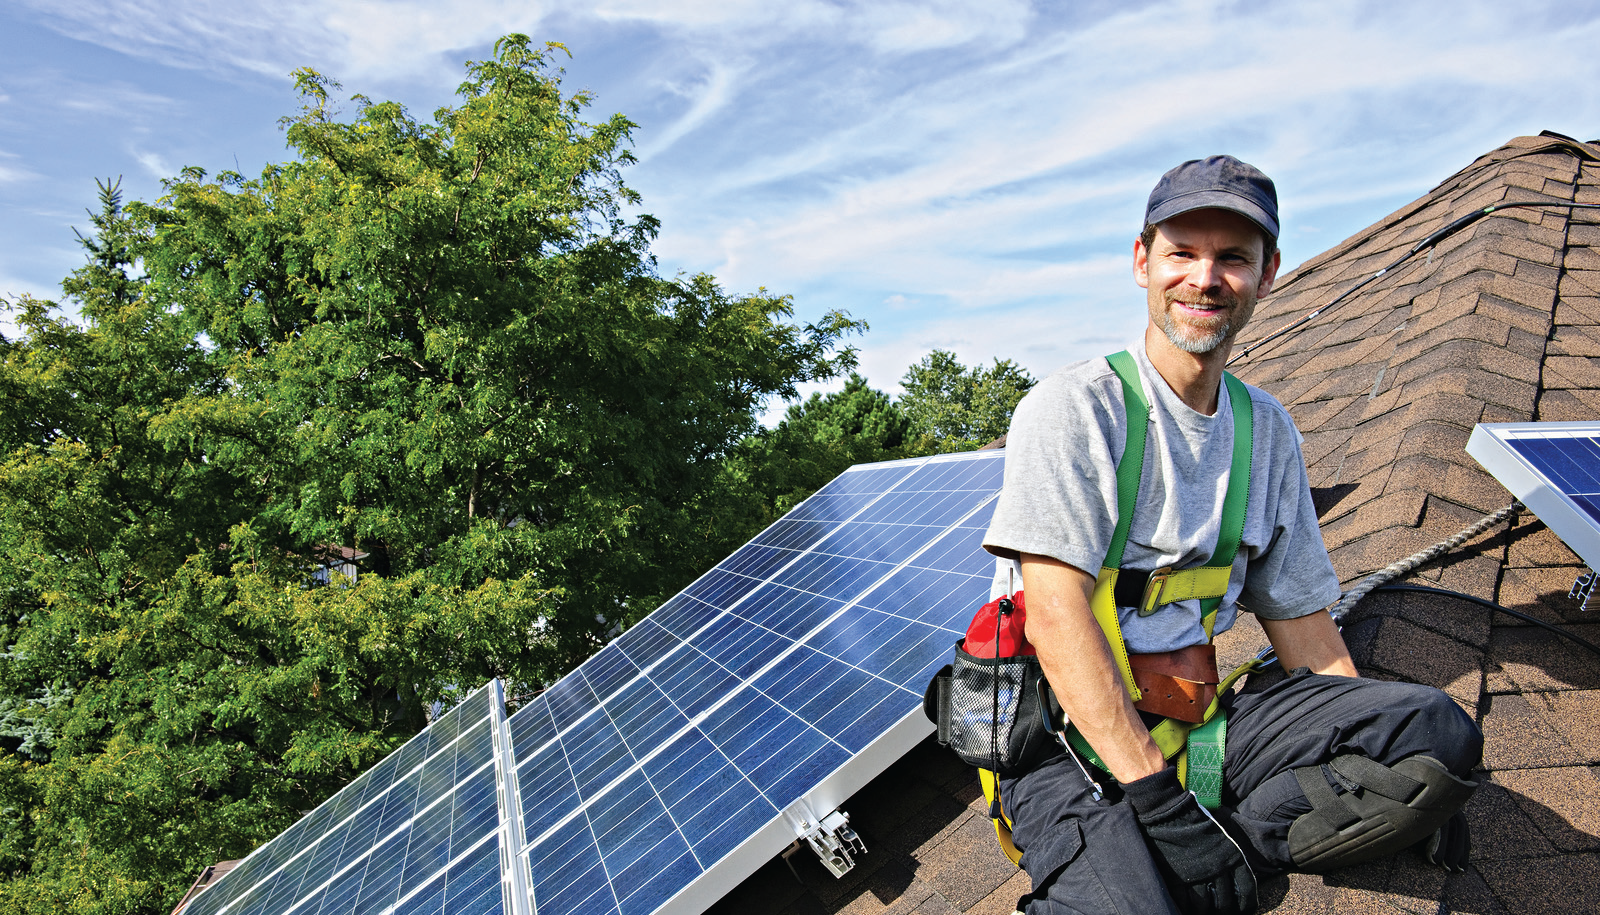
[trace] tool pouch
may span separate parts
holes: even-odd
[[[930,682],[924,698],[925,715],[936,724],[939,743],[951,747],[965,763],[1005,776],[1022,771],[1059,751],[1059,746],[1048,732],[1040,712],[1038,684],[1044,675],[1037,659],[1020,635],[1023,615],[1019,593],[1015,612],[1008,608],[1000,613],[1013,619],[984,618],[995,611],[993,602],[980,610],[966,638],[956,644],[953,663],[943,668]],[[986,636],[1002,623],[1014,625],[1016,637],[996,636],[991,642],[987,637],[979,650],[1001,656],[979,657],[965,650],[978,631]]]

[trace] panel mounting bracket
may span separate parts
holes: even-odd
[[[855,866],[855,856],[866,853],[865,843],[850,826],[848,813],[836,809],[822,817],[814,816],[805,800],[801,798],[783,812],[798,837],[811,847],[823,864],[836,878],[844,876]]]
[[[1569,590],[1568,598],[1582,600],[1581,609],[1586,612],[1589,608],[1589,603],[1596,591],[1600,589],[1600,576],[1591,570],[1579,576]]]

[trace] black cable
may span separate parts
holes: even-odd
[[[1374,589],[1376,592],[1393,591],[1428,593],[1466,600],[1486,607],[1540,627],[1577,643],[1600,656],[1600,647],[1576,635],[1530,615],[1503,606],[1488,600],[1454,590],[1413,584],[1386,584]]]
[[[1496,204],[1472,211],[1430,234],[1390,264],[1346,290],[1324,305],[1283,327],[1247,345],[1229,359],[1227,364],[1231,365],[1259,347],[1297,329],[1340,303],[1361,289],[1405,263],[1419,253],[1435,246],[1447,238],[1479,220],[1497,211],[1515,208],[1550,207],[1562,207],[1572,209],[1600,209],[1600,204],[1552,201],[1533,201],[1529,200]]]

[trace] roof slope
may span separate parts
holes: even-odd
[[[1462,449],[1477,422],[1593,419],[1600,408],[1600,210],[1509,209],[1483,217],[1286,335],[1252,351],[1232,367],[1239,377],[1268,389],[1288,407],[1305,436],[1304,453],[1330,556],[1347,588],[1371,572],[1455,534],[1512,497]],[[1429,683],[1445,690],[1478,719],[1486,734],[1484,785],[1468,808],[1476,845],[1468,872],[1451,876],[1409,854],[1323,876],[1296,875],[1263,883],[1263,910],[1278,913],[1600,913],[1600,677],[1600,658],[1562,639],[1462,598],[1379,591],[1369,596],[1347,617],[1346,638],[1364,675]],[[836,882],[804,853],[764,868],[712,911],[1007,913],[1026,885],[999,853],[974,776],[930,740],[845,805],[869,844],[856,872]],[[1262,335],[1322,307],[1432,234],[1475,209],[1515,201],[1600,203],[1600,146],[1544,134],[1515,139],[1450,177],[1428,194],[1296,269],[1259,308],[1251,332]],[[1535,516],[1522,512],[1403,580],[1494,601],[1600,642],[1600,609],[1586,617],[1565,594],[1583,565]],[[1266,643],[1248,616],[1218,641],[1222,664],[1239,663]]]
[[[1595,419],[1600,412],[1600,211],[1542,206],[1496,211],[1443,240],[1290,334],[1246,354],[1232,370],[1283,400],[1305,435],[1304,452],[1329,554],[1347,587],[1371,572],[1440,541],[1513,500],[1463,449],[1476,422]],[[1485,786],[1468,808],[1475,844],[1472,868],[1453,878],[1409,860],[1373,864],[1323,878],[1294,876],[1276,912],[1409,911],[1563,913],[1600,911],[1600,730],[1600,658],[1554,635],[1467,601],[1433,595],[1377,592],[1347,618],[1346,639],[1364,674],[1438,685],[1477,717],[1485,733]],[[1518,138],[1480,158],[1421,198],[1295,270],[1259,308],[1254,329],[1262,334],[1320,308],[1451,222],[1484,207],[1524,201],[1600,204],[1600,146],[1547,134]],[[1584,564],[1533,515],[1525,511],[1403,580],[1458,591],[1534,616],[1600,643],[1600,625],[1566,594]]]

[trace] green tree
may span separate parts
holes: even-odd
[[[840,313],[800,326],[785,296],[726,294],[710,276],[661,278],[649,253],[656,220],[623,215],[638,199],[620,180],[631,124],[622,116],[585,124],[586,95],[564,96],[544,50],[509,35],[488,60],[470,64],[459,104],[420,122],[396,104],[355,97],[354,117],[342,121],[329,102],[334,83],[308,70],[296,74],[306,107],[284,123],[295,158],[253,178],[187,168],[156,204],[122,203],[106,185],[85,265],[63,284],[78,319],[26,297],[13,308],[21,336],[0,343],[0,640],[0,846],[0,912],[166,912],[202,865],[248,852],[418,730],[431,703],[504,676],[514,692],[553,680],[748,536],[751,509],[726,491],[729,454],[754,430],[763,403],[854,365],[840,338],[861,326]],[[314,566],[336,544],[366,554],[354,585],[312,586]]]
[[[966,368],[952,352],[936,349],[906,371],[901,382],[905,392],[897,402],[910,422],[917,450],[924,453],[941,453],[977,449],[1006,433],[1016,405],[1037,382],[1027,371],[1010,360],[995,359],[993,366]]]
[[[782,422],[745,440],[732,464],[739,479],[729,486],[747,485],[761,509],[760,519],[749,526],[763,526],[788,512],[815,491],[854,464],[905,458],[909,421],[885,393],[869,387],[865,378],[853,372],[843,390],[826,394],[816,393],[804,402],[790,405]]]

